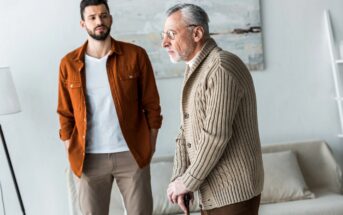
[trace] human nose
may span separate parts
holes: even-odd
[[[97,16],[96,19],[96,24],[99,25],[103,24],[103,20],[101,16]]]
[[[170,38],[169,40],[168,35],[164,34],[162,34],[162,39],[161,46],[164,48],[168,47],[170,44]]]

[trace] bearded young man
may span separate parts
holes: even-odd
[[[80,4],[81,20],[81,27],[87,31],[88,37],[83,46],[69,53],[61,60],[59,75],[58,106],[57,110],[60,121],[60,137],[64,142],[71,168],[76,176],[80,178],[79,200],[82,213],[88,215],[99,214],[103,215],[108,214],[112,183],[115,179],[123,198],[126,210],[128,215],[152,215],[152,199],[149,163],[154,152],[158,130],[161,125],[162,119],[158,93],[151,64],[144,49],[135,45],[114,40],[110,35],[112,17],[106,0],[82,0]]]

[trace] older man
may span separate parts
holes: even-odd
[[[167,10],[167,17],[162,34],[163,40],[162,45],[167,51],[172,62],[185,61],[187,65],[184,80],[181,102],[181,128],[176,141],[176,151],[174,161],[174,167],[172,179],[167,191],[168,198],[173,203],[178,203],[185,212],[183,199],[184,195],[199,190],[202,214],[249,215],[258,214],[260,195],[263,185],[263,169],[257,117],[256,99],[253,81],[249,71],[240,59],[233,54],[219,48],[216,43],[209,35],[208,16],[204,10],[198,6],[191,4],[179,4]]]

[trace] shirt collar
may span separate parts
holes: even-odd
[[[88,43],[88,41],[86,41],[78,50],[76,54],[75,60],[78,61],[84,61],[84,58],[86,51]],[[120,48],[119,44],[116,40],[111,37],[111,48],[109,54],[110,57],[113,53],[120,55],[122,52]]]

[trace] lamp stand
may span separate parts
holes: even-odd
[[[12,177],[12,179],[14,183],[17,195],[20,205],[23,215],[26,215],[24,206],[19,189],[15,175],[14,171],[10,157],[7,147],[5,139],[1,125],[0,123],[0,133],[2,142],[5,152],[8,164],[9,164],[10,169]]]

